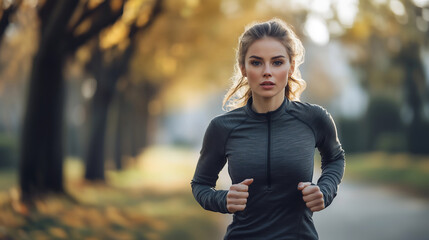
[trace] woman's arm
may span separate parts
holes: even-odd
[[[345,166],[345,155],[338,138],[335,124],[330,114],[323,108],[319,107],[318,112],[318,119],[316,122],[316,127],[317,139],[316,146],[321,154],[322,170],[321,176],[318,180],[317,184],[323,194],[325,208],[330,205],[337,194],[338,187],[343,177]]]
[[[215,118],[211,122],[208,127],[205,134],[201,151],[200,150],[200,155],[194,176],[191,182],[192,192],[195,198],[202,207],[207,210],[224,213],[228,213],[226,201],[226,197],[228,192],[227,190],[216,190],[215,188],[219,173],[226,163],[225,150],[225,142],[228,134],[226,130],[220,126],[219,120]]]

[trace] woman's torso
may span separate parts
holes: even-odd
[[[230,121],[235,126],[230,132],[225,144],[225,154],[228,160],[228,169],[233,185],[249,178],[253,178],[254,182],[249,186],[249,195],[246,210],[234,213],[233,221],[228,228],[225,239],[317,239],[317,234],[312,221],[312,212],[306,207],[302,198],[302,194],[297,188],[298,182],[311,182],[313,174],[315,142],[315,136],[311,127],[304,121],[295,115],[289,114],[282,107],[275,111],[265,114],[259,114],[251,112],[250,108],[244,108],[244,112],[240,114],[241,110],[237,110],[236,114],[232,114]]]

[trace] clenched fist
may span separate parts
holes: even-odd
[[[253,179],[246,179],[240,183],[237,184],[233,184],[230,188],[227,194],[227,208],[230,213],[234,213],[238,211],[242,211],[246,208],[247,199],[249,195],[248,191],[248,187],[253,181]]]
[[[302,191],[303,197],[304,202],[305,202],[307,207],[313,212],[319,211],[324,209],[325,207],[324,201],[323,194],[320,190],[320,189],[317,185],[313,185],[312,186],[310,182],[300,182],[298,185],[298,190]]]

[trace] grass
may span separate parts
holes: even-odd
[[[11,169],[3,169],[5,170],[0,170],[0,192],[3,191],[7,191],[11,186],[16,185],[18,181],[17,178],[17,174],[15,170]]]
[[[384,184],[389,186],[396,187],[409,192],[425,197],[429,197],[429,156],[415,156],[407,154],[392,154],[380,152],[376,152],[372,153],[358,154],[352,155],[348,155],[346,161],[346,170],[345,177],[361,181]]]

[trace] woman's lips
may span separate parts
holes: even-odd
[[[274,82],[269,81],[265,81],[260,84],[260,85],[263,89],[267,90],[271,90],[270,89],[274,88],[275,85]]]

